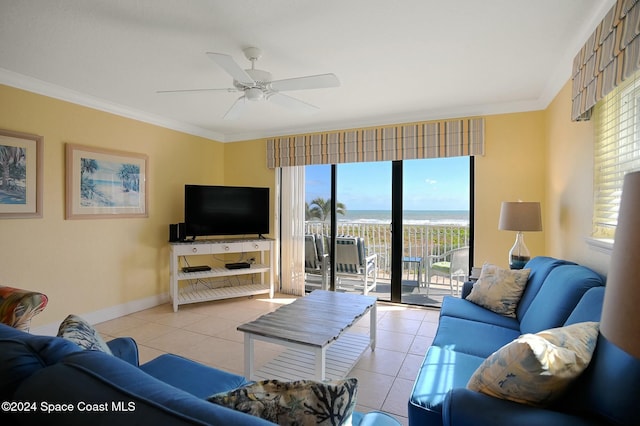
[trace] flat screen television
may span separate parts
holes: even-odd
[[[268,234],[270,230],[269,213],[269,188],[227,186],[185,185],[185,221],[187,238],[201,236],[236,235],[259,235]]]

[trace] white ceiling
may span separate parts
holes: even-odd
[[[615,0],[599,0],[195,0],[0,0],[0,83],[21,88],[225,142],[296,133],[476,115],[544,109],[570,77],[572,58]],[[221,118],[240,94],[223,92],[157,94],[157,90],[231,87],[233,79],[205,55],[206,51],[230,54],[244,68],[250,67],[241,50],[252,45],[261,48],[264,54],[255,67],[270,71],[275,80],[324,73],[336,73],[341,83],[340,87],[287,93],[320,108],[314,115],[303,115],[268,102],[252,103],[241,119],[225,120]]]

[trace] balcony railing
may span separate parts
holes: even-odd
[[[469,226],[465,224],[403,224],[403,257],[419,257],[425,260],[428,256],[441,255],[453,249],[469,246]],[[377,223],[347,222],[337,222],[337,235],[364,237],[367,254],[378,253],[379,277],[389,276],[391,268],[391,224]],[[312,234],[330,235],[330,224],[326,222],[314,221],[305,221],[305,233]]]

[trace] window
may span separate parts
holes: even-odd
[[[636,72],[634,76],[619,86],[594,106],[595,142],[594,201],[593,238],[613,239],[616,225],[624,176],[628,171],[640,170],[640,72]]]

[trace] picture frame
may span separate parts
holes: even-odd
[[[27,218],[41,218],[43,214],[43,150],[44,138],[39,135],[0,129],[0,219]]]
[[[148,162],[148,155],[67,143],[66,148],[66,219],[132,218],[148,218],[148,182],[147,178]]]

